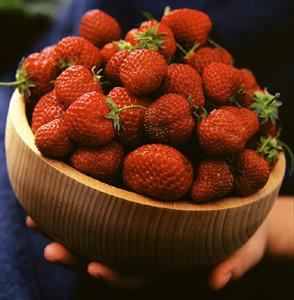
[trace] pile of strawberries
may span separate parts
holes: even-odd
[[[122,41],[120,25],[114,18],[99,9],[86,12],[80,22],[79,36],[65,37],[55,45],[46,48],[25,58],[17,71],[17,85],[32,107],[31,125],[37,147],[43,155],[64,160],[80,171],[100,180],[162,201],[185,200],[202,203],[234,195],[247,196],[254,193],[265,185],[282,148],[277,138],[279,132],[278,121],[279,94],[272,95],[265,89],[260,88],[251,70],[234,67],[232,54],[208,38],[212,25],[209,15],[197,10],[183,8],[171,11],[167,9],[161,20],[149,20],[130,30]]]

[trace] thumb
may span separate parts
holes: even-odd
[[[209,285],[212,289],[216,290],[220,289],[226,285],[230,280],[238,279],[242,277],[246,272],[257,264],[261,259],[265,251],[266,245],[266,220],[250,239],[239,249],[235,253],[229,257],[224,261],[216,266],[212,271],[209,277]]]

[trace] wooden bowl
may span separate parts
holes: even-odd
[[[27,213],[32,216],[46,234],[84,257],[104,263],[117,269],[124,269],[143,272],[152,271],[169,271],[188,270],[208,266],[219,262],[239,248],[256,231],[267,215],[279,191],[285,169],[285,157],[281,155],[265,187],[253,195],[243,198],[228,198],[207,204],[198,205],[187,202],[158,202],[144,196],[108,185],[81,173],[65,163],[41,156],[34,143],[34,137],[27,120],[24,100],[16,90],[11,100],[6,129],[6,151],[8,170],[12,186],[18,199]]]

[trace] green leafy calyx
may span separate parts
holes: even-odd
[[[283,147],[279,140],[270,136],[265,138],[263,137],[261,137],[260,145],[257,149],[257,153],[261,154],[270,164],[273,164],[278,160],[280,152],[283,151]]]
[[[117,42],[114,42],[116,48],[120,51],[126,50],[131,51],[135,50],[134,49],[134,48],[131,43],[128,42],[124,40],[121,40]]]
[[[252,103],[250,107],[258,116],[260,120],[261,124],[261,125],[265,123],[269,120],[273,122],[274,124],[278,119],[278,107],[282,105],[282,103],[278,100],[280,96],[279,92],[278,94],[272,95],[266,90],[268,89],[264,89],[264,91],[256,91],[253,96],[253,98],[254,102]]]
[[[135,35],[135,40],[139,42],[138,43],[135,48],[144,49],[149,49],[159,51],[157,50],[161,50],[166,47],[165,46],[164,44],[166,40],[165,38],[166,34],[164,33],[158,33],[158,22],[154,22],[156,23],[153,25],[149,25],[145,30],[137,32]]]

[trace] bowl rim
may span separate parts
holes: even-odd
[[[107,184],[80,172],[64,162],[43,156],[37,148],[34,142],[34,137],[26,115],[26,105],[24,97],[19,92],[17,88],[12,95],[8,114],[7,121],[10,119],[18,135],[30,150],[49,166],[59,171],[64,175],[69,177],[73,180],[77,181],[93,189],[121,199],[143,205],[174,210],[195,211],[216,211],[226,209],[235,208],[241,206],[248,205],[263,198],[269,194],[281,184],[284,175],[286,162],[284,153],[281,153],[277,163],[271,172],[270,176],[265,186],[254,194],[246,197],[229,197],[207,203],[197,204],[190,201],[175,201],[171,202],[167,201],[160,201],[117,187]]]

